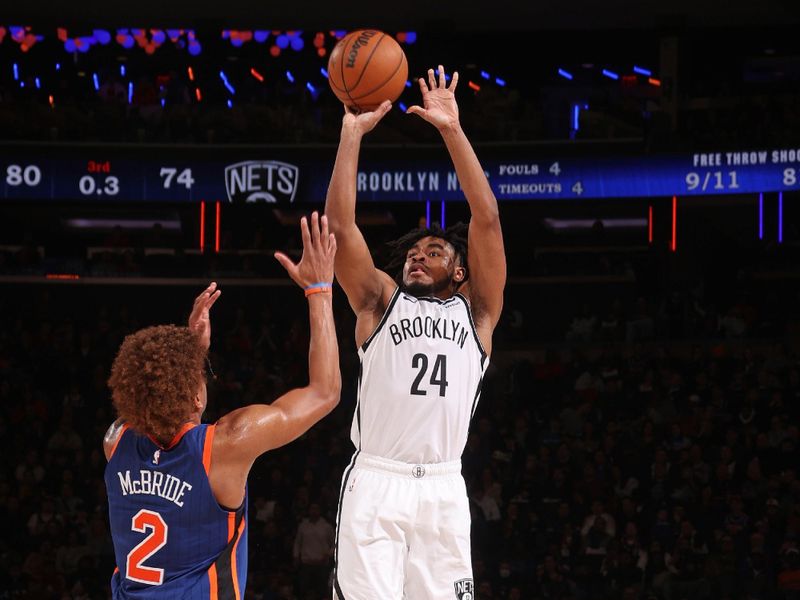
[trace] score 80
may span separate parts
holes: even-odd
[[[13,187],[24,185],[30,187],[36,187],[42,181],[42,173],[40,168],[36,165],[27,165],[9,164],[6,170],[6,184]]]

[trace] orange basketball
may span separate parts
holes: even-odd
[[[403,50],[394,38],[379,30],[354,30],[339,41],[330,54],[328,65],[329,84],[335,95],[346,105],[360,111],[374,110],[385,100],[395,101],[403,91],[408,75],[408,64]]]

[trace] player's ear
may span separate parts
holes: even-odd
[[[460,283],[464,281],[466,274],[466,268],[460,266],[455,267],[453,278],[455,282]]]

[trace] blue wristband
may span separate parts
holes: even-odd
[[[332,287],[333,283],[331,281],[330,283],[326,282],[322,282],[318,283],[314,283],[302,289],[307,290],[318,288],[323,288]]]

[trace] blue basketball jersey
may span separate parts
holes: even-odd
[[[247,568],[247,497],[238,510],[230,511],[219,506],[214,497],[208,479],[215,426],[186,424],[168,448],[162,448],[148,437],[140,435],[129,429],[123,430],[105,470],[105,481],[109,505],[109,518],[117,565],[111,583],[113,599],[240,600],[244,596]]]

